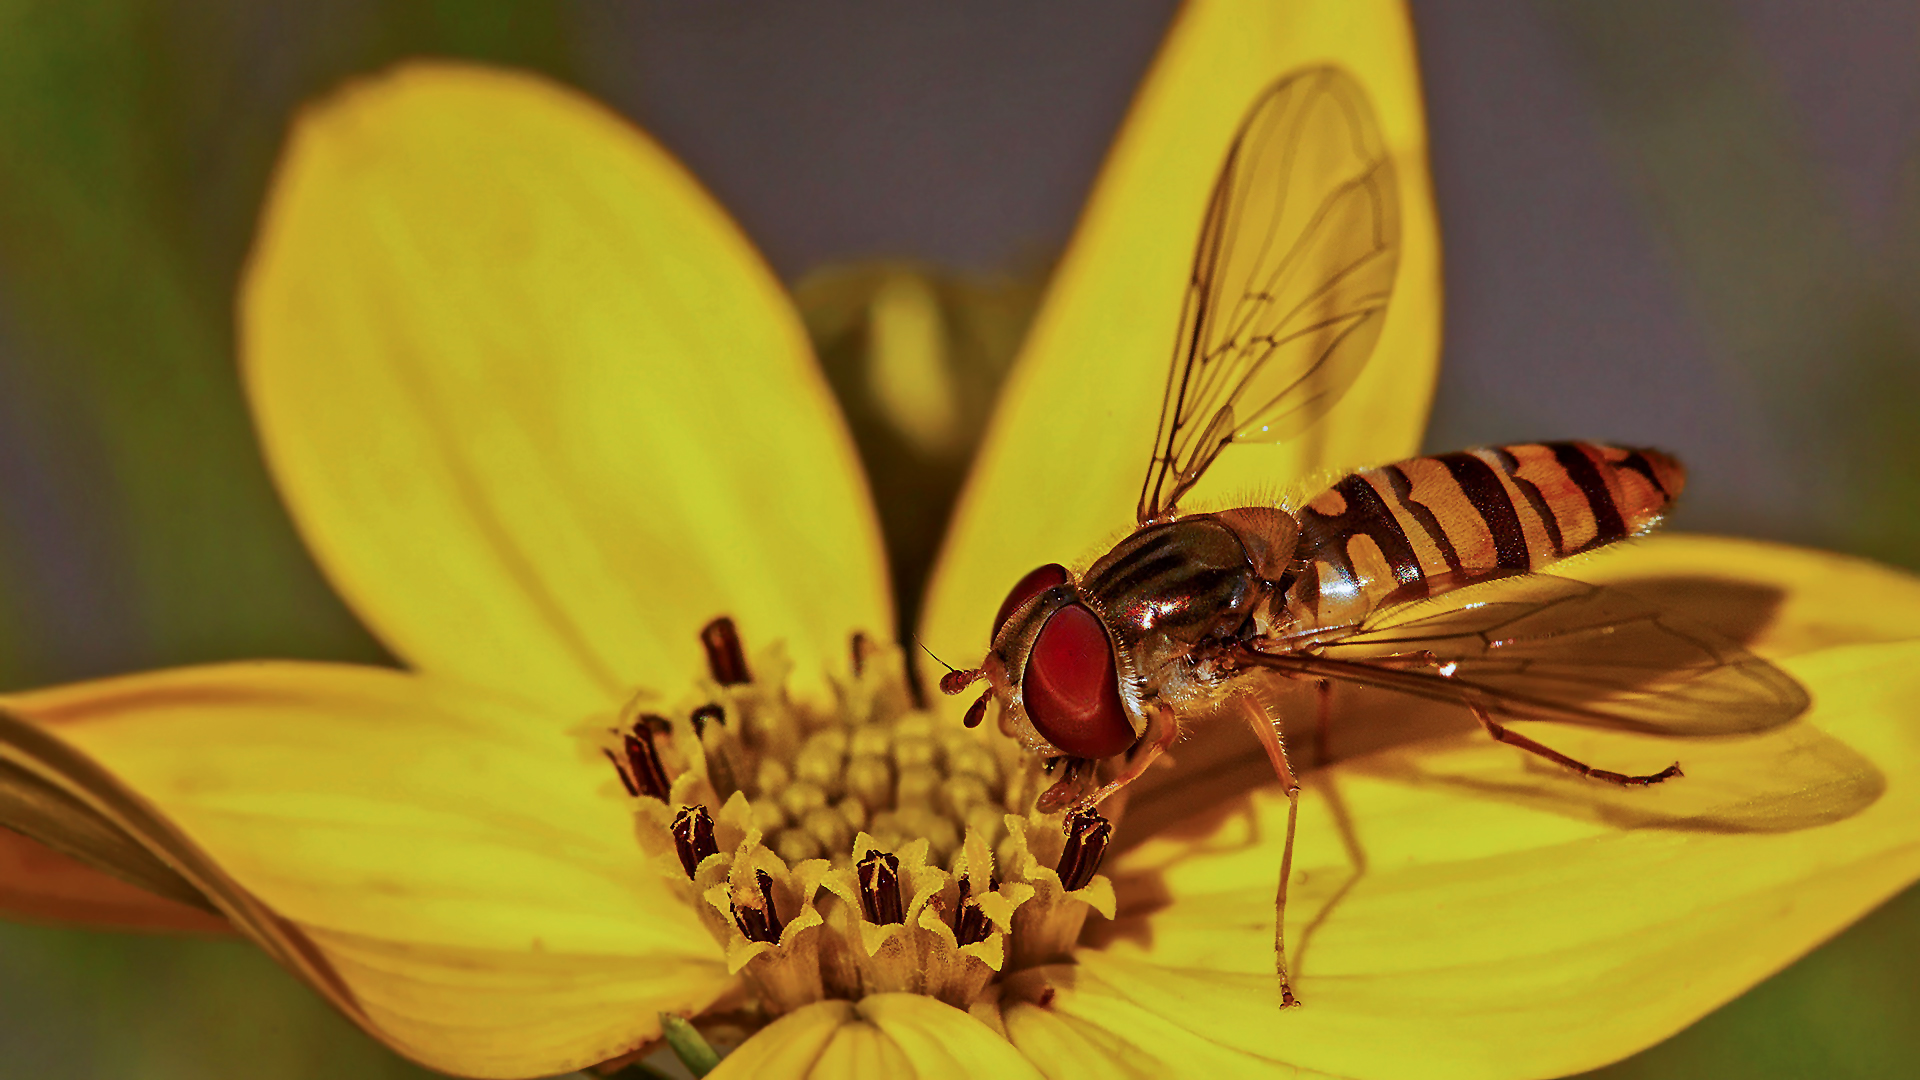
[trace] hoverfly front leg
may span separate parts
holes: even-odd
[[[1090,794],[1074,799],[1067,779],[1058,782],[1040,796],[1036,806],[1044,813],[1064,808],[1070,801],[1075,809],[1089,810],[1137,778],[1169,748],[1178,735],[1178,725],[1172,710],[1164,705],[1156,705],[1148,710],[1148,728],[1124,754],[1120,773]]]
[[[1277,724],[1258,700],[1249,694],[1238,694],[1235,699],[1254,734],[1264,748],[1289,800],[1286,835],[1277,887],[1274,941],[1276,973],[1279,984],[1282,1009],[1300,1004],[1292,990],[1286,957],[1284,934],[1284,921],[1296,828],[1300,786],[1290,766]]]
[[[1677,761],[1654,774],[1632,775],[1596,768],[1542,744],[1493,721],[1485,709],[1469,701],[1468,706],[1482,727],[1497,741],[1511,745],[1572,770],[1583,776],[1621,786],[1647,786],[1683,775]]]
[[[1035,807],[1042,815],[1063,811],[1073,804],[1091,808],[1097,800],[1082,799],[1080,793],[1096,765],[1090,758],[1061,756],[1048,759],[1043,766],[1048,775],[1058,774],[1059,778],[1036,798]]]

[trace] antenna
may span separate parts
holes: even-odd
[[[913,635],[914,642],[933,659],[947,669],[950,674],[957,670],[932,652],[916,635]]]

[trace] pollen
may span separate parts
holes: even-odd
[[[914,704],[901,650],[855,635],[847,672],[834,677],[830,703],[801,702],[786,694],[789,664],[778,645],[750,659],[732,622],[722,617],[700,632],[709,670],[688,696],[669,709],[654,695],[637,696],[613,723],[583,733],[615,773],[607,790],[633,807],[640,853],[679,888],[764,1013],[774,1016],[815,1001],[886,992],[924,993],[964,1009],[1012,971],[1068,957],[1090,912],[1113,916],[1114,889],[1098,872],[1114,823],[1094,812],[1039,814],[1034,800],[1054,779],[1008,738],[937,720]]]

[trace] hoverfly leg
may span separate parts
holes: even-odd
[[[1646,786],[1684,775],[1677,762],[1653,774],[1630,775],[1608,770],[1598,769],[1518,733],[1492,720],[1489,714],[1479,705],[1469,703],[1469,707],[1483,728],[1497,741],[1511,745],[1569,769],[1589,778],[1621,786]]]
[[[1178,724],[1171,709],[1162,706],[1150,709],[1147,730],[1126,753],[1121,771],[1115,778],[1075,804],[1077,809],[1090,810],[1141,775],[1172,745],[1178,734]]]
[[[1331,764],[1330,735],[1332,704],[1332,680],[1323,678],[1316,680],[1316,722],[1314,742],[1314,764],[1317,769]]]
[[[1286,956],[1284,924],[1296,829],[1299,795],[1298,787],[1288,792],[1289,802],[1286,836],[1276,892],[1274,942],[1276,975],[1279,985],[1281,1009],[1293,1007],[1301,1004],[1292,990]]]
[[[1036,798],[1036,809],[1043,814],[1058,812],[1069,807],[1090,808],[1098,799],[1079,795],[1093,769],[1093,762],[1085,758],[1069,756],[1059,756],[1047,760],[1043,766],[1044,774],[1051,777],[1057,774],[1059,778]]]
[[[1291,798],[1297,792],[1299,785],[1291,768],[1281,736],[1278,722],[1269,716],[1265,707],[1254,696],[1242,693],[1234,698],[1260,745],[1265,750],[1276,775]]]
[[[1266,752],[1289,800],[1286,836],[1276,892],[1274,941],[1276,974],[1281,997],[1280,1007],[1287,1008],[1300,1004],[1293,992],[1286,956],[1284,933],[1285,914],[1296,829],[1300,786],[1290,766],[1278,725],[1268,714],[1264,706],[1254,696],[1242,694],[1236,697],[1245,719]]]

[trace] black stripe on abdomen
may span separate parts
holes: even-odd
[[[1644,477],[1648,482],[1666,501],[1671,502],[1674,494],[1666,489],[1652,465],[1640,451],[1635,450],[1619,463],[1619,467],[1631,469]]]
[[[1451,573],[1459,576],[1464,565],[1452,541],[1432,509],[1412,497],[1413,485],[1404,468],[1397,464],[1383,467],[1380,471],[1386,475],[1397,501],[1416,521],[1432,540]]]
[[[1558,520],[1552,511],[1538,485],[1520,475],[1520,461],[1507,447],[1492,447],[1493,451],[1507,477],[1522,494],[1542,525],[1555,555],[1562,556],[1566,554],[1563,537]]]
[[[1579,445],[1574,443],[1552,443],[1546,444],[1568,476],[1583,494],[1593,515],[1596,527],[1595,536],[1578,550],[1585,551],[1622,539],[1628,534],[1625,523],[1598,467]]]
[[[1332,487],[1345,503],[1344,511],[1336,515],[1327,515],[1308,510],[1302,514],[1304,548],[1333,565],[1357,584],[1364,585],[1353,564],[1346,544],[1353,538],[1364,534],[1374,541],[1396,582],[1404,586],[1424,581],[1425,577],[1412,544],[1394,515],[1362,474],[1350,474]]]
[[[1494,543],[1497,567],[1510,570],[1528,570],[1531,566],[1531,558],[1518,514],[1508,493],[1492,466],[1473,454],[1459,452],[1436,456],[1437,460],[1445,465],[1487,527]]]

